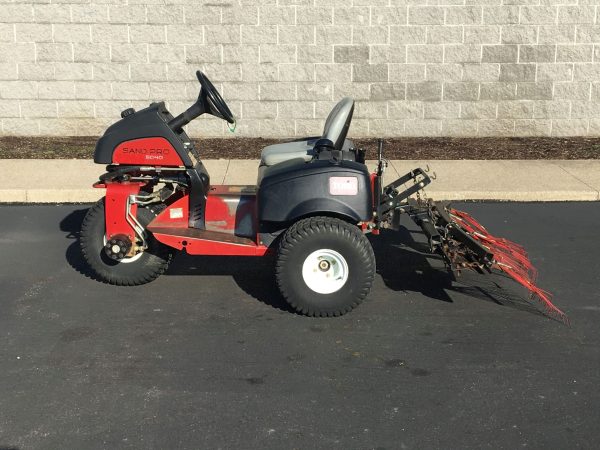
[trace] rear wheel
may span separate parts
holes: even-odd
[[[338,316],[348,312],[361,303],[370,290],[375,272],[375,257],[369,241],[358,228],[339,219],[327,217],[315,217],[302,220],[291,226],[285,233],[280,243],[276,265],[276,278],[280,291],[288,303],[299,312],[311,316]]]
[[[134,256],[122,259],[118,261],[110,258],[105,251],[106,238],[105,227],[105,202],[103,198],[88,210],[83,222],[80,235],[80,242],[83,255],[90,268],[101,280],[111,284],[120,285],[139,285],[152,281],[166,270],[173,256],[173,252],[170,248],[159,242],[149,233],[146,239],[148,248]],[[155,218],[158,212],[148,207],[138,207],[137,219],[144,228]]]

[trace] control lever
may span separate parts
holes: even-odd
[[[378,141],[378,150],[377,155],[378,163],[377,172],[377,176],[380,177],[382,176],[387,166],[387,161],[383,159],[383,153],[384,141],[381,137]]]

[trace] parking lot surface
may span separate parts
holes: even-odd
[[[342,449],[455,448],[598,448],[600,444],[600,312],[598,228],[600,209],[596,203],[469,203],[455,206],[468,210],[494,233],[525,245],[540,273],[540,285],[555,294],[555,301],[572,319],[571,329],[539,314],[525,302],[523,290],[500,276],[465,275],[453,284],[440,261],[425,254],[422,235],[406,232],[387,232],[372,238],[379,271],[372,291],[364,305],[342,318],[310,319],[289,312],[273,285],[273,271],[269,259],[177,256],[167,274],[146,286],[117,288],[89,278],[77,246],[77,233],[87,206],[1,206],[0,213],[0,449],[97,448],[189,449],[202,448],[338,448]]]

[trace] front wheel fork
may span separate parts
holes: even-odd
[[[107,254],[112,258],[117,260],[126,257],[131,257],[147,248],[145,229],[136,218],[138,205],[136,199],[141,189],[146,184],[138,182],[115,182],[106,184],[105,211],[105,224],[106,242],[109,243],[113,242],[113,245],[106,247]]]

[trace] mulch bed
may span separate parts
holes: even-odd
[[[553,138],[543,137],[539,138],[386,138],[384,154],[387,159],[418,159],[445,160],[470,159],[600,159],[600,138]],[[20,137],[6,136],[0,138],[0,158],[21,159],[87,159],[92,158],[96,137]],[[259,159],[261,148],[283,140],[256,138],[208,138],[195,140],[196,147],[203,159]],[[376,159],[377,138],[353,139],[356,145],[367,150],[367,159]]]

